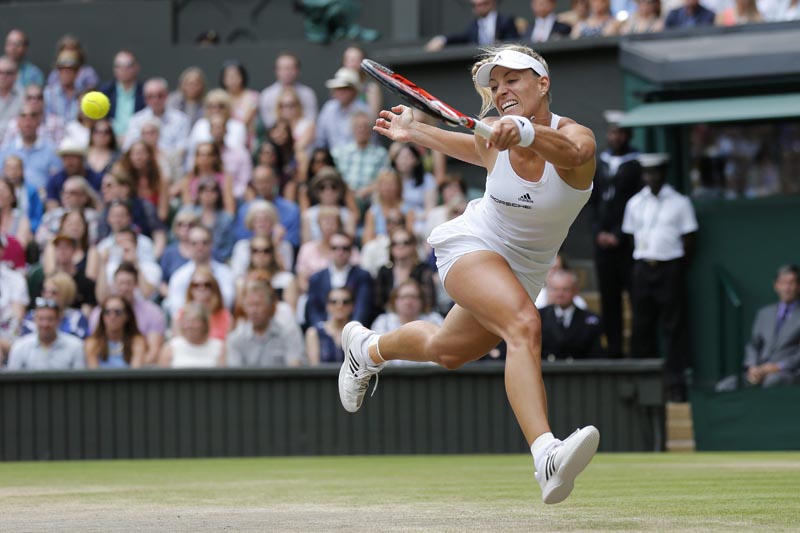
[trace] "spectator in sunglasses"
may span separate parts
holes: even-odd
[[[143,366],[147,348],[146,340],[139,330],[131,304],[120,296],[111,296],[102,305],[100,309],[101,316],[96,329],[86,341],[84,346],[87,364],[88,368],[138,368]]]
[[[306,348],[310,366],[316,366],[320,364],[341,362],[345,359],[341,344],[341,336],[343,328],[352,317],[354,306],[353,296],[349,289],[343,287],[329,291],[327,299],[327,310],[328,316],[327,320],[318,322],[307,329],[305,336]]]

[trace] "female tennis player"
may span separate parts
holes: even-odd
[[[380,336],[355,321],[345,325],[341,341],[346,357],[339,374],[339,393],[345,410],[352,412],[359,410],[370,381],[390,360],[431,361],[451,370],[483,356],[503,339],[507,344],[505,383],[508,399],[531,449],[544,503],[559,503],[571,493],[575,477],[587,466],[596,451],[600,434],[592,425],[579,430],[563,441],[554,438],[550,430],[541,367],[541,321],[534,302],[544,283],[547,272],[578,213],[590,197],[595,166],[595,141],[592,131],[570,119],[550,112],[550,78],[546,61],[533,50],[517,44],[491,48],[472,68],[475,86],[483,101],[481,116],[494,106],[501,117],[484,119],[494,130],[489,140],[468,134],[445,130],[416,121],[409,107],[400,105],[381,112],[373,130],[395,141],[412,142],[487,169],[485,196],[470,203],[464,214],[435,228],[428,240],[435,251],[438,270],[445,289],[456,303],[440,327],[419,320]]]

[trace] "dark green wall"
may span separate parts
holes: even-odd
[[[797,416],[797,407],[800,403],[800,387],[792,386],[765,388],[753,388],[718,394],[700,390],[693,391],[691,395],[693,421],[696,446],[698,451],[788,450],[800,450],[800,423]]]
[[[524,453],[528,448],[506,399],[502,363],[478,363],[454,373],[433,367],[387,369],[382,375],[379,389],[356,416],[341,409],[337,389],[338,368],[299,369],[180,371],[158,370],[55,373],[0,373],[0,460],[34,460],[342,454],[513,453]],[[546,364],[544,370],[548,393],[550,422],[556,436],[567,436],[577,427],[594,423],[601,431],[601,451],[650,451],[663,449],[664,412],[660,361],[629,362],[588,361],[577,363]]]
[[[777,268],[782,264],[800,261],[800,197],[783,197],[762,199],[723,201],[708,203],[695,203],[700,229],[698,235],[696,259],[692,267],[689,280],[690,311],[693,354],[699,385],[711,385],[718,377],[722,358],[728,357],[730,361],[742,361],[743,347],[733,345],[737,332],[742,340],[747,340],[754,316],[759,307],[775,301],[776,297],[772,288]],[[730,322],[726,332],[721,326],[720,319],[723,314],[716,271],[718,267],[724,268],[730,275],[743,304],[742,321],[743,331],[732,331]],[[732,352],[719,353],[723,335]]]

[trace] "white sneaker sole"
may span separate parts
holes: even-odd
[[[561,462],[560,466],[554,475],[546,484],[542,494],[542,498],[545,504],[555,504],[564,501],[573,490],[576,477],[588,466],[596,452],[599,444],[599,431],[593,426],[587,426],[579,431],[569,442],[570,449],[566,449],[561,453],[566,453]]]
[[[363,326],[357,321],[351,321],[344,326],[342,333],[341,343],[345,357],[344,360],[340,368],[338,385],[340,400],[344,409],[349,412],[354,413],[358,411],[361,405],[359,405],[352,409],[346,404],[344,390],[344,383],[348,371],[347,367],[351,340],[354,331]]]

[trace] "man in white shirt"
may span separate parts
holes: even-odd
[[[187,291],[193,274],[197,266],[205,265],[210,267],[219,285],[223,298],[223,303],[228,309],[232,309],[235,295],[235,287],[234,276],[229,266],[212,259],[213,237],[212,231],[204,226],[196,226],[189,231],[189,243],[191,247],[191,260],[175,271],[170,279],[168,287],[168,297],[165,307],[174,318],[184,304]]]
[[[241,320],[234,331],[227,337],[227,366],[234,367],[299,366],[306,362],[305,348],[302,333],[291,312],[287,313],[276,312],[278,303],[275,293],[268,283],[258,281],[248,283],[242,304],[246,320]]]
[[[686,290],[686,276],[698,223],[690,200],[665,183],[669,156],[665,154],[642,154],[639,158],[645,187],[627,202],[621,231],[634,237],[632,292],[633,324],[631,353],[637,357],[652,357],[658,355],[658,324],[660,316],[666,339],[667,349],[665,364],[671,401],[685,401],[686,394],[684,373],[689,364],[689,347]]]
[[[176,109],[165,107],[168,95],[168,82],[162,78],[151,78],[144,83],[143,91],[146,107],[134,114],[128,123],[127,129],[124,140],[123,150],[127,151],[134,142],[140,139],[142,127],[149,120],[157,117],[160,121],[159,148],[167,154],[171,160],[181,162],[184,157],[190,132],[190,120],[186,114]]]
[[[82,340],[72,335],[59,331],[61,313],[57,301],[37,297],[34,318],[37,330],[18,339],[12,346],[9,358],[8,370],[59,370],[82,369],[86,367]]]
[[[284,87],[292,87],[298,95],[303,109],[303,117],[313,122],[317,115],[317,102],[316,95],[311,88],[298,82],[300,71],[300,59],[292,53],[282,53],[275,60],[275,71],[276,81],[261,92],[259,99],[259,113],[266,128],[271,128],[277,120],[276,112],[278,99]]]
[[[554,40],[570,38],[571,26],[557,20],[555,0],[531,0],[531,10],[534,17],[532,22],[526,33],[523,35],[523,39],[535,43],[539,43]]]

